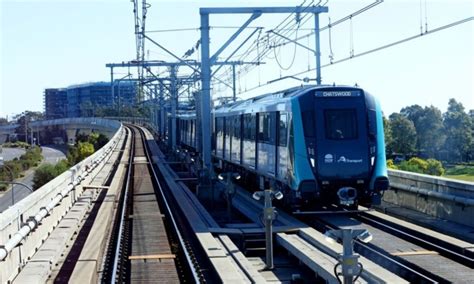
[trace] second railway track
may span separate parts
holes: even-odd
[[[152,282],[173,283],[186,282],[190,279],[194,279],[191,266],[191,262],[185,251],[184,243],[173,216],[171,214],[168,202],[164,197],[161,186],[151,160],[143,134],[139,127],[127,125],[129,135],[132,140],[126,179],[123,186],[123,192],[116,218],[115,231],[116,235],[111,238],[112,242],[109,246],[108,263],[103,280],[113,282]]]
[[[312,221],[320,230],[348,228],[357,229],[366,229],[373,235],[373,239],[368,245],[356,240],[354,248],[357,252],[378,263],[387,269],[403,277],[411,282],[424,283],[436,282],[443,283],[459,283],[474,277],[472,253],[468,248],[455,248],[454,244],[441,240],[436,240],[430,236],[404,227],[385,220],[381,217],[376,217],[366,213],[349,216],[339,214],[335,215],[321,215],[317,222]]]

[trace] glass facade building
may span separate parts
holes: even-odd
[[[113,95],[110,82],[96,82],[77,85],[73,85],[63,89],[46,89],[44,98],[45,106],[45,114],[47,118],[80,117],[93,117],[98,115],[98,110],[106,108],[121,108],[125,106],[131,106],[135,103],[136,91],[136,86],[135,82],[125,81],[116,81],[114,84],[114,90]]]
[[[44,103],[45,115],[46,119],[54,119],[63,118],[67,116],[67,89],[63,88],[51,88],[45,89],[44,96]]]

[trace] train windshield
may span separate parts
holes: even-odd
[[[325,131],[326,139],[335,140],[349,140],[358,138],[357,125],[357,115],[355,109],[326,109],[324,112],[325,127]]]

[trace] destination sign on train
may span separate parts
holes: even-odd
[[[318,97],[356,97],[360,96],[360,91],[318,91],[314,94]]]

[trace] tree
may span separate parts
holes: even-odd
[[[433,157],[437,153],[444,143],[445,137],[443,133],[443,124],[441,111],[433,106],[423,108],[418,105],[413,105],[408,107],[403,108],[400,113],[413,122],[417,135],[417,139],[416,150],[421,153],[429,157]]]
[[[33,180],[33,187],[35,190],[39,188],[50,181],[64,172],[68,170],[69,166],[67,160],[60,160],[56,165],[46,164],[42,165],[36,169]]]
[[[56,176],[55,173],[55,169],[53,165],[51,164],[44,164],[37,168],[34,175],[33,182],[33,187],[35,190],[39,188],[51,180]]]
[[[415,126],[417,133],[417,142],[418,149],[421,153],[425,153],[429,157],[435,157],[444,144],[446,137],[444,133],[444,128],[442,114],[440,110],[433,106],[423,108],[422,115]]]
[[[9,123],[7,119],[2,117],[0,117],[0,126],[4,125],[8,125]]]
[[[386,152],[387,154],[391,154],[393,151],[393,149],[391,149],[392,141],[393,139],[392,132],[390,124],[390,122],[384,115],[383,118],[384,133]]]
[[[28,124],[32,121],[43,120],[44,116],[42,112],[32,111],[28,111],[28,110],[14,117],[15,121],[16,120],[19,125],[15,131],[17,135],[23,137],[23,141],[27,143],[30,141],[27,141],[28,137],[28,132],[30,132],[29,126]]]
[[[450,99],[447,112],[444,115],[444,126],[447,137],[446,139],[445,148],[448,154],[447,160],[456,162],[461,161],[468,161],[473,142],[473,137],[472,122],[470,117],[464,110],[463,105],[454,99]]]
[[[405,117],[405,116],[398,113],[394,113],[389,116],[390,122],[390,126],[392,134],[392,141],[389,147],[393,152],[408,155],[412,154],[415,150],[416,144],[416,131],[413,122]]]

